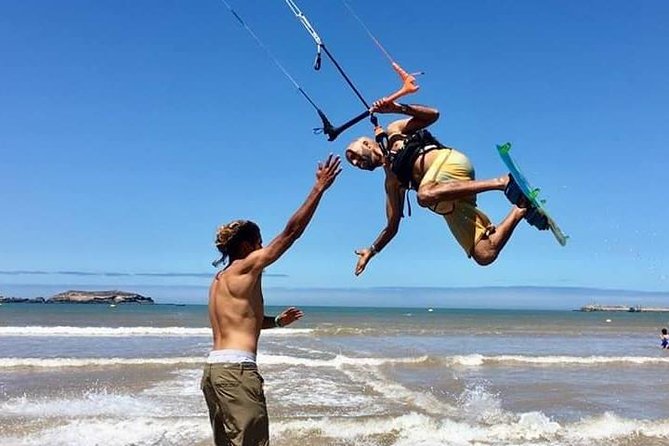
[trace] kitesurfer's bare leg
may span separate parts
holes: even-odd
[[[496,227],[494,231],[487,236],[480,239],[474,246],[472,253],[472,257],[478,264],[483,266],[488,265],[494,262],[505,245],[511,236],[515,228],[527,213],[527,209],[519,207],[514,205],[505,219]]]
[[[496,190],[499,191],[504,191],[509,182],[509,176],[505,175],[498,178],[483,180],[455,181],[454,180],[443,182],[432,181],[421,184],[417,192],[417,199],[420,206],[425,207],[431,206],[446,201],[452,201],[472,196],[484,192]]]

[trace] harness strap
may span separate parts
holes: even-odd
[[[378,122],[378,118],[373,114],[370,115],[370,120],[374,127],[375,136],[375,140],[379,145],[383,153],[384,157],[389,157],[390,153],[388,147],[388,136],[385,130]]]
[[[408,216],[409,217],[411,217],[411,210],[410,197],[409,193],[410,189],[406,189],[405,192],[405,200],[407,204]]]

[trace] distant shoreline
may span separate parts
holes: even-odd
[[[65,292],[59,293],[49,298],[39,297],[32,298],[10,297],[0,296],[0,304],[90,304],[107,304],[111,305],[126,304],[152,305],[155,303],[152,298],[135,293],[116,290],[90,291],[70,290]]]
[[[423,308],[508,310],[544,310],[577,311],[581,306],[592,303],[613,304],[624,303],[629,306],[660,307],[669,306],[669,290],[663,291],[612,290],[574,287],[506,286],[462,287],[292,287],[269,285],[265,291],[265,305],[282,306],[316,307]],[[146,285],[123,283],[18,284],[0,284],[0,295],[33,298],[40,296],[46,298],[64,290],[119,290],[131,291],[152,297],[156,303],[174,303],[190,305],[207,305],[207,285]]]
[[[633,313],[638,312],[669,312],[669,308],[665,307],[645,307],[639,306],[617,305],[596,305],[592,304],[581,307],[579,310],[574,311],[589,312],[629,312]]]

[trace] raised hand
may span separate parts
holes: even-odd
[[[321,186],[325,190],[329,188],[332,185],[336,178],[342,170],[340,157],[330,154],[324,162],[319,162],[316,174],[316,178],[317,184]]]

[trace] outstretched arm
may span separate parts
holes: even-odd
[[[249,267],[257,270],[261,270],[276,261],[281,255],[287,251],[290,247],[303,233],[314,214],[317,207],[324,193],[333,183],[341,171],[340,158],[331,154],[324,163],[319,163],[316,174],[316,181],[306,200],[289,220],[283,231],[264,248],[255,251],[248,256],[245,261],[249,262]]]
[[[404,203],[404,191],[396,177],[392,174],[387,172],[385,181],[386,203],[386,210],[387,222],[386,226],[380,233],[372,245],[368,248],[356,249],[355,254],[359,257],[355,269],[355,275],[361,275],[370,259],[384,248],[394,237],[397,234],[402,215],[402,210]]]
[[[369,111],[381,113],[395,113],[408,115],[411,118],[394,121],[388,125],[388,134],[395,133],[410,134],[415,132],[432,124],[438,120],[439,116],[439,112],[437,109],[421,105],[413,104],[411,105],[385,101],[382,99],[374,103]]]

